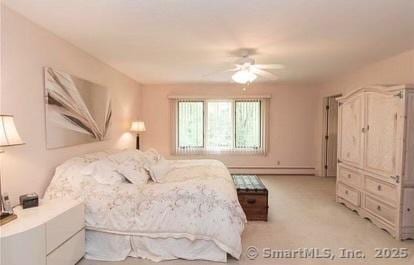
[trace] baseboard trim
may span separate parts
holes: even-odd
[[[229,166],[229,171],[233,174],[247,174],[270,175],[310,175],[314,176],[315,174],[315,168],[307,167],[256,167],[252,166],[240,167]]]

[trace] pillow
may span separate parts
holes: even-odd
[[[112,185],[121,183],[125,181],[124,177],[117,171],[117,164],[112,161],[108,159],[103,159],[94,162],[82,169],[81,173],[84,175],[89,175],[93,177],[98,182],[102,184],[105,184]]]
[[[108,156],[108,159],[118,163],[122,163],[128,160],[133,159],[139,161],[140,161],[145,158],[145,157],[144,153],[138,150],[128,149],[126,150],[120,151],[112,154]]]
[[[172,169],[172,165],[171,162],[165,159],[160,159],[158,162],[149,167],[149,172],[152,180],[157,183],[161,183],[164,176]]]
[[[147,150],[144,153],[144,154],[148,160],[149,159],[151,163],[156,162],[157,162],[162,159],[162,157],[158,152],[158,151],[153,148],[151,148]]]
[[[119,164],[117,167],[118,172],[122,174],[125,178],[133,184],[138,185],[146,184],[149,180],[150,176],[147,170],[142,163],[139,162],[131,158]]]

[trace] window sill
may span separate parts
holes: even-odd
[[[268,154],[264,151],[235,151],[217,151],[199,150],[195,150],[193,151],[178,151],[172,152],[172,155],[179,156],[265,156]]]

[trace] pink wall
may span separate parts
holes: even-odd
[[[142,138],[144,147],[155,147],[168,157],[177,158],[170,155],[171,148],[170,108],[168,96],[172,95],[197,96],[213,96],[219,98],[225,96],[238,96],[242,94],[259,95],[271,95],[270,112],[270,139],[269,152],[266,156],[260,155],[247,155],[211,157],[221,160],[231,167],[291,167],[302,167],[313,168],[315,163],[313,144],[315,125],[314,121],[316,114],[318,94],[316,89],[309,86],[295,85],[275,85],[255,83],[244,93],[241,86],[225,84],[209,84],[155,85],[144,86],[142,95],[143,103],[142,108],[143,118],[146,123],[147,130]],[[313,169],[306,171],[313,174]]]
[[[103,149],[113,148],[134,147],[135,139],[128,131],[131,120],[136,119],[139,113],[141,93],[140,85],[131,79],[47,31],[35,25],[19,15],[5,8],[2,11],[2,59],[1,70],[2,68],[1,113],[14,114],[17,127],[26,145],[6,149],[6,153],[2,155],[2,162],[3,190],[8,191],[15,203],[19,195],[30,192],[37,192],[42,195],[52,176],[55,167],[68,158],[81,154]],[[110,140],[103,142],[53,150],[47,150],[45,140],[44,96],[43,66],[49,66],[97,83],[109,88],[111,92],[114,114]]]
[[[323,97],[325,97],[340,94],[345,94],[351,91],[364,86],[376,84],[414,84],[414,49],[402,53],[377,62],[373,63],[344,75],[335,78],[321,85],[319,94],[317,124],[315,136],[315,152],[317,160],[316,165],[317,173],[320,174],[321,170],[322,129],[322,121],[323,117],[322,107]]]

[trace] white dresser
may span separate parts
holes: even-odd
[[[338,154],[337,201],[358,212],[361,217],[368,218],[379,227],[386,230],[397,239],[403,239],[414,238],[414,86],[398,85],[396,86],[378,86],[359,89],[339,99]]]
[[[39,207],[24,209],[17,207],[15,211],[18,217],[17,219],[0,227],[0,233],[1,265],[72,265],[76,263],[84,256],[85,248],[84,207],[83,203],[72,200],[55,200],[51,201],[42,201]]]

